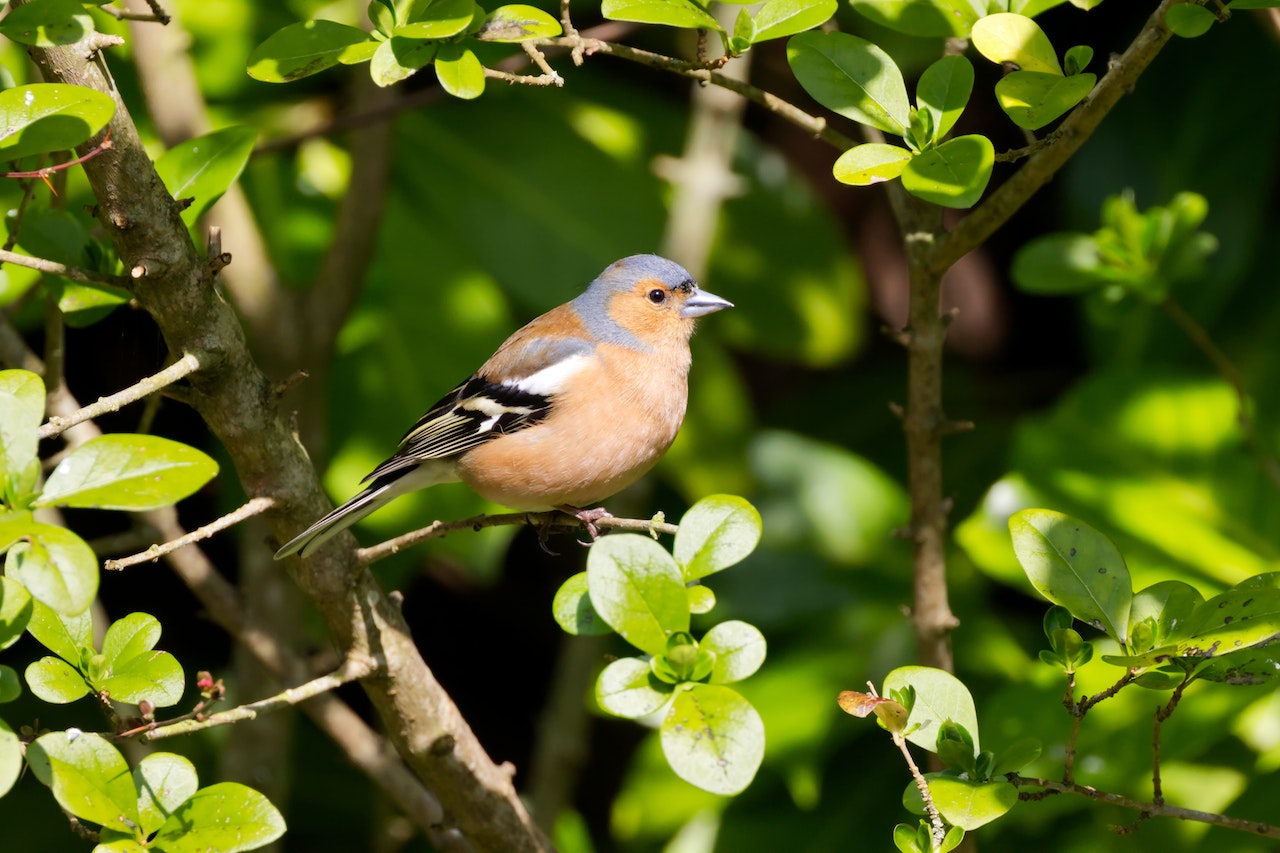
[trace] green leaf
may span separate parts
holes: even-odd
[[[805,90],[818,102],[837,113],[858,122],[901,136],[909,121],[909,102],[901,71],[881,48],[863,39],[840,32],[810,32],[796,35],[788,42],[787,55],[792,71]]]
[[[485,84],[484,70],[479,60],[472,51],[457,44],[448,43],[440,45],[435,61],[436,74],[441,85],[449,94],[462,99],[473,99],[479,97],[483,92]]]
[[[73,615],[86,611],[96,597],[99,576],[96,556],[84,541],[67,529],[32,521],[26,528],[29,540],[14,544],[8,551],[5,566],[6,574],[24,586],[32,597],[62,614]]]
[[[420,11],[415,10],[411,20],[395,28],[392,35],[410,39],[443,39],[462,33],[471,25],[477,10],[474,0],[435,0]]]
[[[658,710],[671,699],[673,687],[654,677],[649,663],[639,658],[629,657],[616,660],[607,665],[597,679],[595,691],[597,701],[602,709],[617,716],[634,719],[646,716]]]
[[[8,647],[18,640],[26,629],[33,611],[33,602],[27,590],[15,580],[6,576],[0,576],[0,650]]]
[[[699,501],[685,513],[679,524],[673,547],[673,555],[681,567],[685,582],[696,580],[734,565],[749,555],[758,544],[762,531],[762,523],[758,511],[744,498],[731,495],[713,495]]]
[[[554,598],[552,607],[553,616],[562,629],[570,634],[578,636],[607,634],[612,632],[611,628],[603,621],[592,606],[588,591],[587,572],[580,572],[570,577],[561,585]]]
[[[703,614],[709,612],[715,607],[716,597],[711,589],[700,584],[696,584],[686,587],[691,614]]]
[[[23,748],[20,739],[4,720],[0,719],[0,797],[10,790],[20,775],[23,763]]]
[[[94,438],[72,450],[59,464],[50,476],[36,506],[58,505],[85,508],[148,510],[167,506],[192,494],[210,480],[218,471],[217,463],[202,451],[171,440],[151,435],[111,434]]]
[[[928,111],[933,116],[933,129],[932,142],[936,143],[946,136],[963,112],[971,95],[974,78],[973,65],[964,56],[944,56],[927,67],[917,83],[916,98],[918,108]]]
[[[796,34],[820,25],[832,17],[837,9],[837,0],[767,0],[756,13],[753,19],[754,32],[750,39],[752,44]]]
[[[931,844],[927,840],[923,846],[917,841],[918,830],[907,824],[897,824],[893,831],[894,844],[901,853],[931,853]],[[924,823],[927,835],[928,831],[928,825]]]
[[[1133,597],[1129,573],[1122,556],[1110,540],[1083,522],[1051,510],[1029,509],[1014,514],[1009,520],[1015,554],[1034,587],[1050,601],[1067,607],[1075,617],[1103,631],[1123,645],[1128,639],[1129,615]]]
[[[985,190],[994,164],[994,149],[989,139],[980,135],[965,135],[948,140],[937,147],[921,153],[905,164],[902,174],[903,187],[912,194],[927,201],[949,208],[967,208],[978,202]]]
[[[992,772],[992,776],[998,776],[1017,771],[1038,758],[1042,751],[1042,745],[1040,741],[1034,738],[1022,738],[1007,747],[998,754],[997,761]]]
[[[1090,291],[1109,283],[1113,279],[1104,271],[1097,241],[1089,234],[1061,233],[1035,239],[1025,245],[1016,253],[1011,266],[1011,276],[1016,286],[1029,293],[1046,294],[1072,294]]]
[[[46,656],[29,664],[25,672],[25,677],[29,688],[33,694],[42,700],[54,704],[66,704],[79,699],[92,692],[81,673],[61,658],[50,656]]]
[[[896,145],[881,143],[865,143],[846,150],[837,160],[833,167],[833,175],[840,182],[856,186],[865,186],[897,178],[914,155],[906,149]]]
[[[92,651],[93,639],[93,625],[91,613],[87,610],[71,616],[63,616],[38,600],[33,600],[31,617],[27,627],[28,632],[41,644],[68,662],[79,662],[85,650]]]
[[[133,297],[129,290],[99,283],[78,282],[62,279],[52,292],[56,293],[59,310],[63,312],[68,326],[75,328],[87,327],[99,321],[115,307],[127,302]]]
[[[755,24],[750,12],[747,8],[740,8],[735,20],[732,35],[728,38],[727,47],[732,56],[739,56],[749,48],[755,35]]]
[[[237,783],[223,782],[200,789],[177,808],[158,830],[153,840],[154,847],[169,853],[206,853],[213,850],[223,853],[238,853],[263,846],[280,837],[285,831],[285,820],[265,796],[248,787]]]
[[[1078,45],[1069,48],[1064,56],[1064,68],[1067,75],[1072,76],[1080,74],[1088,65],[1091,61],[1094,53],[1092,48],[1086,45]]]
[[[367,7],[367,14],[371,22],[379,32],[389,37],[396,24],[396,12],[391,0],[371,0]]]
[[[1207,8],[1191,3],[1180,3],[1169,8],[1165,14],[1165,24],[1175,35],[1185,38],[1195,38],[1205,34],[1217,21],[1216,15]]]
[[[287,82],[315,74],[340,63],[348,64],[368,58],[378,45],[367,33],[356,28],[325,20],[313,20],[289,25],[274,33],[252,51],[248,59],[248,74],[255,79],[266,82]]]
[[[607,19],[641,23],[658,24],[682,28],[705,29],[723,32],[723,28],[717,20],[698,4],[689,0],[603,0],[600,13]]]
[[[24,475],[37,461],[38,430],[44,414],[45,402],[45,390],[42,380],[35,374],[25,370],[14,369],[0,371],[0,502],[26,496],[18,493]]]
[[[1023,15],[1010,13],[996,13],[982,18],[973,25],[971,38],[975,48],[988,59],[997,64],[1012,63],[1022,70],[1062,75],[1056,53],[1049,39],[1032,19]]]
[[[15,42],[44,48],[77,43],[95,30],[92,18],[79,0],[33,0],[22,6],[12,9],[0,23],[0,33]]]
[[[1188,639],[1182,645],[1186,656],[1211,657],[1246,648],[1280,635],[1280,589],[1263,589],[1252,587],[1237,587],[1207,600],[1194,609],[1187,624]]]
[[[1234,686],[1248,686],[1268,683],[1280,675],[1280,664],[1274,651],[1269,644],[1261,644],[1256,646],[1231,652],[1203,661],[1194,671],[1195,678]],[[1146,675],[1161,673],[1146,673]]]
[[[1203,596],[1191,585],[1181,581],[1171,580],[1155,583],[1136,593],[1132,602],[1129,619],[1130,633],[1132,638],[1134,626],[1150,618],[1156,628],[1151,647],[1161,646],[1187,636],[1193,612],[1204,602]],[[1149,650],[1135,646],[1134,651],[1141,653]]]
[[[891,671],[884,680],[882,694],[890,697],[891,691],[900,690],[909,686],[915,689],[916,697],[907,722],[906,739],[931,752],[935,752],[938,734],[943,724],[949,721],[963,726],[973,739],[975,752],[980,748],[977,717],[972,697],[966,686],[953,675],[942,670],[920,666],[904,666]]]
[[[850,4],[854,10],[868,19],[898,32],[919,37],[952,37],[967,38],[974,23],[987,12],[986,3],[978,0],[874,0],[851,0]]]
[[[114,115],[115,103],[111,96],[84,87],[60,84],[32,84],[0,91],[0,160],[16,160],[32,154],[71,149],[98,133]]]
[[[406,79],[422,67],[434,60],[439,48],[439,42],[411,38],[393,37],[379,45],[372,58],[370,65],[370,77],[378,86],[386,87]]]
[[[239,177],[247,163],[257,139],[257,130],[240,126],[231,126],[178,144],[166,151],[155,163],[156,170],[172,196],[178,199],[194,198],[194,202],[181,211],[181,217],[188,226],[192,225]]]
[[[1017,801],[1017,789],[1008,781],[996,781],[980,783],[945,774],[926,774],[930,792],[936,806],[946,822],[966,830],[976,829],[1000,817],[1009,811]],[[912,800],[910,792],[914,792],[914,802],[920,802],[918,790],[913,782],[904,794],[904,804]]]
[[[27,758],[33,772],[40,781],[50,787],[59,805],[75,816],[112,829],[123,830],[138,823],[137,797],[129,767],[117,749],[97,734],[69,730],[49,733],[40,737],[28,747]]]
[[[762,633],[752,625],[741,621],[731,620],[713,626],[705,635],[699,645],[701,650],[715,653],[715,663],[710,676],[710,682],[717,684],[731,683],[748,677],[757,671],[766,657],[766,641]]]
[[[6,665],[0,665],[0,704],[14,701],[22,695],[21,681],[17,673],[13,668]]]
[[[661,725],[660,738],[664,754],[677,776],[710,793],[729,795],[738,794],[750,784],[763,758],[765,738],[763,722],[754,708],[733,689],[719,685],[703,684],[688,684],[677,690],[674,700]]]
[[[138,795],[138,809],[143,835],[149,835],[159,829],[178,807],[196,793],[199,784],[195,767],[188,759],[172,753],[158,752],[144,756],[134,769],[132,775]]]
[[[178,661],[169,653],[153,651],[161,633],[161,625],[155,617],[145,613],[132,613],[115,622],[107,629],[102,646],[103,670],[91,680],[97,690],[108,693],[112,699],[136,704],[145,698],[157,707],[171,707],[181,699],[184,687],[184,673]]]
[[[537,38],[549,38],[559,36],[562,32],[562,27],[559,21],[548,13],[533,6],[518,4],[501,6],[489,12],[475,38],[482,41],[503,42],[517,42]]]
[[[662,655],[670,632],[689,630],[689,604],[680,570],[671,555],[651,538],[637,534],[616,534],[600,539],[588,552],[587,577],[591,601],[600,617],[631,644],[652,655]]]
[[[996,83],[995,92],[1002,110],[1020,127],[1032,130],[1045,126],[1073,108],[1091,92],[1096,81],[1095,75],[1087,73],[1066,77],[1050,73],[1027,71],[1015,71],[1003,77]]]
[[[1275,8],[1280,8],[1280,0],[1234,0],[1227,4],[1227,9],[1236,10]]]

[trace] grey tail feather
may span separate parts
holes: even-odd
[[[356,523],[398,495],[392,488],[400,477],[387,481],[377,482],[320,519],[277,551],[273,558],[279,560],[296,553],[303,557],[309,556],[312,552],[329,539]]]

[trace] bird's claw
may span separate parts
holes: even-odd
[[[613,517],[611,513],[603,507],[598,507],[591,509],[583,509],[567,506],[561,506],[556,508],[578,519],[583,524],[592,542],[580,542],[584,547],[588,547],[596,541],[602,533],[596,523],[602,519]]]

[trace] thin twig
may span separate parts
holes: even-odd
[[[168,724],[158,723],[148,728],[143,735],[143,741],[148,742],[180,735],[190,734],[210,728],[254,719],[262,714],[294,706],[346,684],[368,676],[377,671],[378,665],[373,660],[364,659],[359,661],[347,660],[335,671],[270,697],[196,719],[178,721]]]
[[[914,761],[904,736],[897,732],[893,732],[893,741],[902,753],[921,796],[932,827],[933,842],[932,849],[938,850],[946,835],[946,826],[932,798],[927,781],[922,772]]]
[[[143,551],[127,557],[104,561],[103,568],[107,571],[116,571],[145,562],[154,562],[171,552],[208,538],[246,519],[262,513],[274,507],[275,503],[273,499],[268,497],[255,497],[234,511],[212,522],[169,542],[154,545]]]
[[[477,531],[492,527],[528,524],[541,528],[562,528],[579,529],[584,526],[578,519],[558,511],[543,512],[523,512],[483,515],[451,521],[436,521],[424,527],[357,551],[356,559],[359,566],[368,566],[416,544],[466,530]],[[605,517],[593,522],[597,528],[646,533],[656,538],[658,534],[674,535],[678,529],[677,525],[665,522],[660,514],[651,519],[636,519]]]
[[[71,427],[109,412],[114,412],[126,405],[141,399],[193,373],[201,367],[200,358],[187,352],[173,364],[160,371],[117,393],[103,398],[65,417],[53,416],[40,429],[38,434],[41,439],[53,437]]]
[[[1144,802],[1121,794],[1107,792],[1088,786],[1045,779],[1020,776],[1016,773],[1007,775],[1008,780],[1018,788],[1029,787],[1039,788],[1045,791],[1078,795],[1096,801],[1118,806],[1154,816],[1170,817],[1222,827],[1268,838],[1280,839],[1280,827],[1260,821],[1253,821],[1161,803]]]
[[[3,177],[13,179],[26,178],[46,180],[59,172],[81,164],[111,149],[110,130],[108,130],[102,141],[85,154],[73,159],[35,170],[23,171],[13,171],[1,173]]]
[[[0,250],[0,263],[8,263],[33,269],[49,274],[58,275],[81,283],[101,283],[129,289],[133,282],[127,277],[70,267],[54,261],[20,254],[5,250]]]

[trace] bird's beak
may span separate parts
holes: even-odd
[[[697,290],[685,301],[680,310],[680,316],[684,318],[695,318],[728,308],[733,307],[731,302],[706,291]]]

